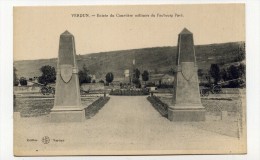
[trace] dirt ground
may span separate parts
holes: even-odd
[[[100,154],[104,155],[125,154],[180,154],[227,153],[240,153],[245,152],[246,144],[243,138],[239,139],[234,137],[228,136],[198,127],[201,122],[172,122],[162,116],[152,107],[150,103],[146,100],[147,96],[109,96],[111,97],[107,104],[93,117],[81,123],[51,123],[48,116],[32,117],[21,117],[14,115],[15,126],[14,131],[14,149],[16,155],[60,155],[91,155]],[[215,125],[213,120],[210,125]]]

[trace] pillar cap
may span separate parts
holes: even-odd
[[[67,30],[65,31],[60,35],[63,35],[70,36],[68,35],[73,36],[68,30]]]
[[[182,34],[194,34],[187,29],[187,28],[185,28],[179,33]]]

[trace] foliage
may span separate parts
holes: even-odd
[[[240,78],[244,76],[245,76],[245,65],[243,64],[241,64],[238,66],[231,65],[228,69],[229,79],[232,80]],[[235,88],[240,86],[241,83],[243,83],[242,80],[235,80],[237,81],[232,81],[229,83],[229,87],[231,88]]]
[[[131,81],[135,84],[136,88],[141,88],[141,83],[139,79],[135,78]]]
[[[209,72],[211,76],[214,80],[214,83],[217,84],[221,79],[220,73],[220,69],[218,65],[219,64],[211,64],[210,71]]]
[[[147,81],[149,80],[149,72],[147,70],[144,70],[143,74],[142,72],[142,80],[146,82]]]
[[[137,68],[133,70],[133,77],[132,82],[135,84],[137,88],[140,88],[141,86],[140,79],[139,81],[140,75],[140,70]]]
[[[89,70],[87,68],[85,64],[84,63],[82,70],[81,70],[78,72],[79,80],[80,85],[84,83],[91,83],[91,78],[89,74]]]
[[[26,86],[27,84],[27,80],[25,79],[27,78],[21,77],[19,81],[20,81],[21,86]]]
[[[140,71],[137,67],[136,69],[134,69],[133,73],[133,77],[137,79],[141,78],[140,77]]]
[[[104,80],[101,79],[99,82],[100,83],[104,83]]]
[[[46,85],[50,83],[54,83],[56,79],[56,72],[54,67],[47,65],[43,66],[40,69],[40,70],[42,73],[42,75],[38,78],[38,82],[42,84],[45,84]]]
[[[245,64],[241,63],[238,65],[233,65],[229,66],[226,70],[225,68],[221,70],[221,76],[224,81],[229,81],[229,83],[224,87],[235,88],[243,86],[244,82],[244,80],[243,80],[245,77],[246,72],[246,68]]]
[[[147,89],[114,89],[116,90],[112,90],[110,93],[110,95],[114,95],[123,96],[127,95],[128,96],[136,96],[143,95],[147,95],[149,94],[149,90]]]
[[[242,77],[246,75],[246,68],[245,64],[241,63],[240,64],[238,68],[240,73],[241,78]]]
[[[242,47],[240,46],[238,50],[238,55],[236,59],[235,60],[237,61],[241,61],[245,60],[245,50],[244,46]]]
[[[228,78],[228,73],[226,69],[224,67],[220,72],[220,74],[223,80],[226,81],[227,81],[229,77]]]
[[[106,74],[106,81],[107,83],[111,83],[113,81],[114,77],[113,73],[111,72],[110,72]]]
[[[238,67],[237,67],[233,65],[230,66],[228,72],[229,70],[229,79],[235,79],[239,78],[239,72]]]
[[[13,69],[13,86],[18,86],[19,84],[19,80],[18,80],[16,72],[17,70],[14,66]]]

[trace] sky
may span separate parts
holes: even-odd
[[[59,45],[59,36],[66,30],[73,34],[75,38],[76,54],[86,54],[110,51],[165,46],[177,46],[178,35],[182,30],[185,27],[193,33],[195,45],[203,44],[220,43],[240,41],[245,41],[245,6],[242,4],[209,4],[205,5],[199,4],[194,5],[172,5],[134,6],[99,6],[47,7],[14,7],[14,60],[27,60],[40,59],[57,58]],[[72,14],[96,15],[88,17],[73,17]],[[149,17],[134,17],[140,14],[145,15],[149,15]],[[108,17],[97,17],[97,14],[102,15],[108,15]],[[133,17],[121,17],[121,15],[133,15]],[[111,13],[115,17],[110,17]],[[151,17],[152,13],[155,17]]]

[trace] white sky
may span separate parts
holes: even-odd
[[[189,29],[194,35],[194,41],[196,45],[239,41],[245,41],[245,16],[243,4],[226,4],[218,5],[214,4],[212,5],[177,5],[145,6],[108,6],[62,7],[18,7],[14,8],[14,60],[42,59],[43,58],[54,58],[58,56],[59,35],[67,30],[75,36],[77,54],[84,54],[101,52],[106,51],[122,50],[140,48],[163,46],[176,46],[178,33],[185,27]],[[71,14],[75,13],[94,14],[139,14],[158,14],[181,14],[185,17],[179,18],[86,18],[72,18]]]

